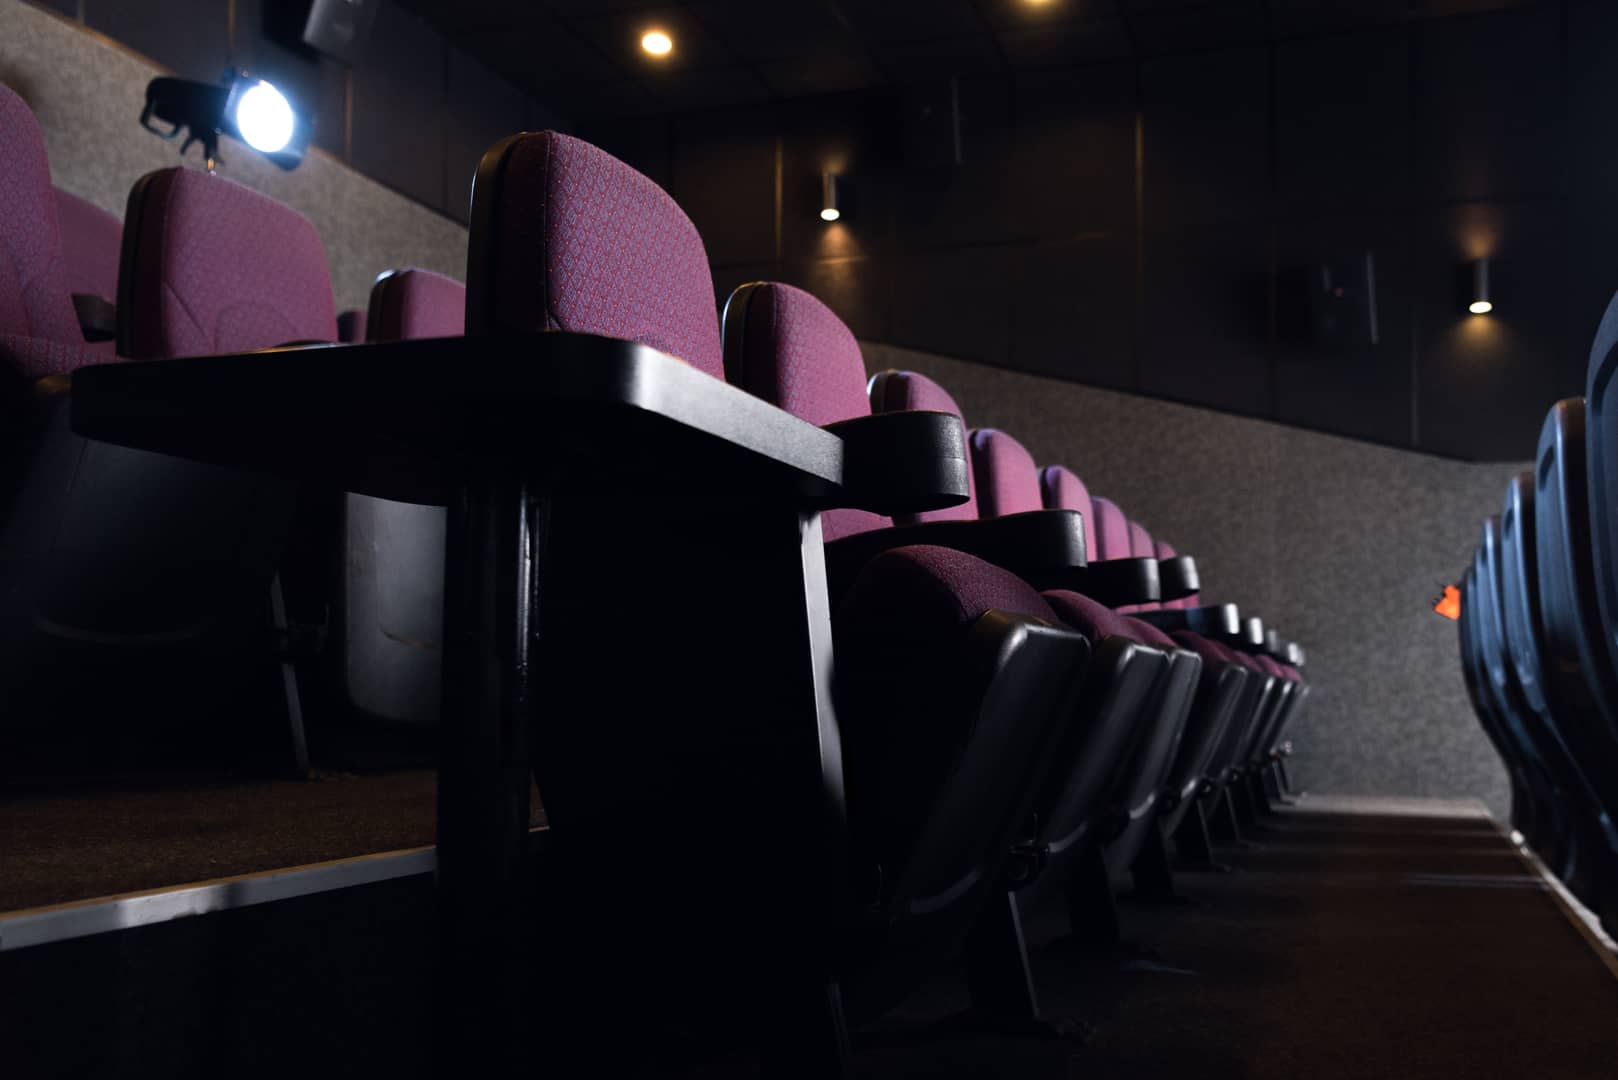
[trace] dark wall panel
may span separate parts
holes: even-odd
[[[1132,228],[1136,214],[1135,167],[1136,78],[1134,65],[1111,65],[1075,70],[1020,75],[1015,84],[1016,125],[1014,154],[1010,162],[1011,196],[1017,232],[1049,241],[1093,230]]]
[[[1283,42],[1276,52],[1276,185],[1279,209],[1293,215],[1407,205],[1410,201],[1410,48],[1402,32]]]
[[[1148,229],[1261,219],[1270,206],[1269,67],[1267,49],[1240,49],[1149,60],[1141,66],[1141,84],[1144,131],[1144,213]]]
[[[891,320],[895,343],[995,365],[1005,365],[1009,357],[1010,286],[1008,274],[1012,251],[1002,246],[952,249],[902,255],[894,261]]]
[[[1089,234],[1061,244],[1035,246],[1021,249],[1012,257],[1012,367],[1120,390],[1136,390],[1139,386],[1135,341],[1136,251],[1133,231]]]
[[[463,52],[452,47],[448,53],[446,109],[447,117],[444,183],[448,201],[447,212],[463,221],[469,220],[472,184],[482,154],[502,138],[524,130],[527,120],[527,101],[519,90]]]
[[[1140,389],[1145,392],[1195,404],[1252,415],[1269,413],[1269,226],[1257,223],[1183,229],[1146,236],[1144,265],[1145,317]]]
[[[726,111],[716,115],[679,119],[675,124],[671,191],[699,230],[711,260],[716,263],[753,262],[775,260],[775,128],[766,114]]]
[[[1418,328],[1419,445],[1423,449],[1456,456],[1519,460],[1531,457],[1544,412],[1559,398],[1582,393],[1588,341],[1581,352],[1564,348],[1562,331],[1566,309],[1563,266],[1565,213],[1559,203],[1547,202],[1478,204],[1438,213],[1416,235],[1422,246],[1414,262]],[[1464,311],[1466,261],[1480,253],[1491,256],[1493,315],[1473,316]],[[1584,330],[1593,337],[1593,321]]]
[[[385,3],[379,9],[365,57],[353,70],[352,165],[382,182],[440,211],[446,210],[444,114],[446,46],[426,22]]]
[[[1421,26],[1418,39],[1417,158],[1423,191],[1438,200],[1474,200],[1545,196],[1556,192],[1561,169],[1562,79],[1559,7],[1546,5],[1466,19],[1439,20]]]

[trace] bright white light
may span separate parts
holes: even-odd
[[[834,207],[826,207],[820,211],[821,219],[828,222],[837,221],[840,217],[840,211]]]
[[[672,41],[669,35],[661,31],[654,30],[646,33],[641,40],[641,46],[648,53],[655,56],[663,56],[669,54],[672,49]]]
[[[1485,300],[1473,301],[1469,306],[1469,311],[1473,314],[1484,314],[1492,311],[1492,302]]]
[[[260,81],[241,95],[236,112],[236,126],[243,139],[253,148],[264,153],[275,153],[286,147],[291,140],[294,126],[293,112],[285,97],[271,83]]]

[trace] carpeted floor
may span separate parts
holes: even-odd
[[[97,786],[44,793],[12,793],[0,798],[0,912],[432,844],[434,837],[436,776],[430,769],[379,774],[327,774],[313,781],[196,781],[136,786]]]
[[[1337,1080],[1499,1077],[1609,1078],[1618,1074],[1618,978],[1561,910],[1551,891],[1477,807],[1404,801],[1307,799],[1249,834],[1256,847],[1226,855],[1240,869],[1230,874],[1180,874],[1181,903],[1121,906],[1129,947],[1106,961],[1075,955],[1058,914],[1036,913],[1029,925],[1045,1013],[1076,1033],[1065,1041],[1047,1043],[921,1032],[919,1024],[967,1004],[958,984],[934,985],[879,1031],[860,1035],[860,1073],[872,1077],[1001,1076],[1111,1078],[1194,1076],[1201,1080]]]

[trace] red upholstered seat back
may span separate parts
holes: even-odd
[[[0,84],[0,368],[29,379],[65,371],[89,360],[70,297],[71,290],[63,257],[58,217],[43,137],[32,111],[14,92]]]
[[[409,268],[381,275],[373,286],[366,321],[367,340],[380,342],[463,335],[465,331],[466,287],[454,279],[425,269]]]
[[[1092,559],[1099,558],[1094,513],[1090,495],[1084,483],[1075,473],[1063,466],[1046,466],[1039,475],[1043,506],[1048,509],[1066,509],[1078,511],[1083,516],[1086,540],[1086,551]]]
[[[579,139],[548,131],[515,136],[496,145],[484,158],[475,183],[467,278],[467,334],[555,330],[635,340],[674,356],[715,377],[724,378],[715,298],[705,249],[694,225],[662,187],[611,155]]]
[[[969,440],[974,474],[981,482],[978,488],[979,511],[982,517],[1002,516],[1044,509],[1039,472],[1032,455],[1019,441],[1005,432],[994,429],[979,429],[972,432]]]
[[[327,260],[314,225],[296,211],[227,178],[185,168],[171,168],[146,175],[131,192],[126,217],[119,290],[119,353],[137,360],[249,351],[294,341],[337,341],[336,314]]]
[[[756,283],[740,287],[727,303],[725,318],[725,375],[734,384],[818,427],[871,414],[867,392],[863,356],[851,331],[834,312],[812,295],[796,287],[775,283]],[[826,540],[889,525],[888,518],[857,509],[837,509],[821,515]]]

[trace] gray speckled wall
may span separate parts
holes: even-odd
[[[868,370],[908,367],[938,379],[957,397],[971,426],[1005,428],[1025,443],[1041,463],[1065,463],[1081,474],[1094,494],[1107,495],[1158,535],[1197,557],[1207,599],[1241,602],[1308,647],[1314,694],[1294,730],[1293,782],[1313,791],[1347,794],[1478,797],[1502,816],[1510,803],[1504,771],[1471,714],[1459,669],[1455,626],[1429,608],[1442,584],[1460,579],[1485,516],[1499,511],[1507,479],[1528,465],[1468,464],[868,342],[864,344]]]
[[[59,17],[16,0],[0,0],[0,80],[29,102],[44,129],[55,184],[122,217],[129,188],[146,172],[182,163],[176,143],[167,143],[142,129],[137,122],[147,82],[164,70]],[[222,174],[297,208],[314,222],[325,243],[339,309],[365,306],[373,278],[382,270],[413,264],[464,278],[466,228],[378,184],[315,148],[297,170],[284,172],[229,137],[221,144]],[[200,152],[194,147],[183,164],[200,168]]]

